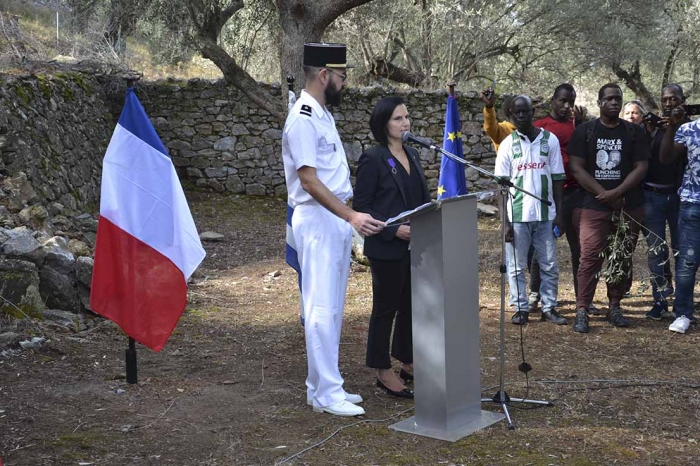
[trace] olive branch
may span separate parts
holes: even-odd
[[[646,236],[651,235],[654,239],[653,246],[648,248],[648,254],[660,255],[666,247],[675,256],[679,251],[673,251],[665,240],[632,217],[623,208],[618,211],[614,212],[611,221],[616,224],[616,229],[608,237],[607,245],[600,254],[606,261],[604,266],[599,273],[599,277],[603,278],[606,283],[619,283],[628,278],[631,272],[633,251],[630,234],[630,222],[637,224]],[[658,286],[667,286],[667,281],[665,277],[650,273],[651,277],[657,282],[660,277],[664,283]],[[671,254],[657,265],[663,266],[670,260]]]

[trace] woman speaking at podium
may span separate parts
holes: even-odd
[[[364,254],[368,257],[372,276],[373,304],[369,326],[366,365],[376,370],[377,380],[376,385],[387,393],[398,397],[413,398],[413,392],[404,385],[392,369],[391,356],[401,362],[401,376],[405,381],[413,379],[410,260],[410,224],[388,226],[379,234],[365,238]],[[383,221],[405,211],[413,209],[429,201],[430,195],[417,150],[402,145],[401,132],[410,131],[410,123],[407,109],[402,98],[398,96],[390,96],[382,99],[375,105],[369,122],[371,131],[378,144],[362,154],[358,163],[353,208],[357,211],[367,213]],[[394,335],[390,347],[390,339],[394,322]]]

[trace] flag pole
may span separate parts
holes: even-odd
[[[135,341],[132,337],[129,337],[128,342],[128,347],[125,351],[126,377],[127,384],[138,384],[137,365],[137,357]],[[130,76],[125,78],[126,82],[127,88],[133,88],[134,84],[139,78],[137,77]]]
[[[132,384],[137,384],[137,356],[135,344],[135,340],[133,338],[129,337],[128,347],[125,352],[126,362],[126,379],[127,383]]]
[[[456,84],[454,81],[447,83],[449,95],[453,97],[454,97],[454,89]]]

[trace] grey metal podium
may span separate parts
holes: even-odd
[[[481,410],[478,251],[477,200],[473,195],[464,195],[425,205],[405,217],[411,223],[411,269],[414,372],[415,415],[389,427],[396,430],[453,442],[503,419],[503,414]]]

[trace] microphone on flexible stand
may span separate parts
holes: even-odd
[[[507,178],[503,177],[499,177],[492,173],[480,167],[465,159],[447,151],[431,142],[427,142],[417,138],[413,134],[408,131],[403,131],[401,135],[402,142],[407,143],[414,143],[434,151],[438,152],[452,160],[463,165],[470,167],[492,179],[497,183],[502,186],[513,188],[526,194],[540,201],[549,207],[553,202],[524,190],[520,187],[516,186]]]
[[[416,137],[409,131],[401,132],[401,138],[403,143],[414,143],[422,146],[431,150],[438,151],[442,149],[431,142],[433,141],[427,142]]]

